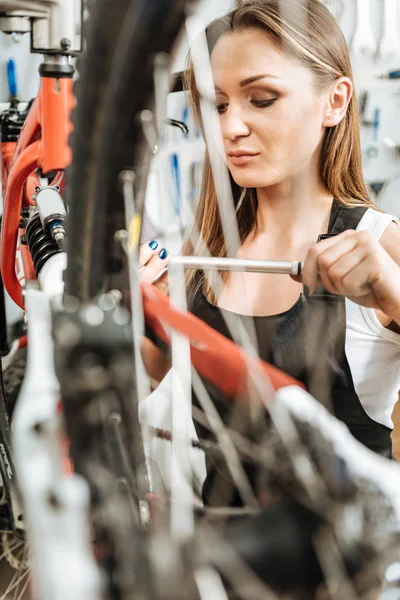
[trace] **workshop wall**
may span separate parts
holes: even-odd
[[[382,79],[378,76],[400,68],[400,0],[324,0],[338,19],[351,49],[357,94],[362,112],[361,118],[364,123],[362,134],[364,175],[373,199],[387,212],[400,216],[400,79]],[[204,147],[200,134],[191,119],[184,94],[175,94],[169,98],[169,116],[188,123],[189,129],[187,136],[177,129],[169,127],[167,133],[168,138],[167,159],[163,164],[167,164],[170,172],[167,189],[174,195],[175,228],[185,230],[191,220],[201,177],[201,164]],[[0,34],[0,110],[8,100],[6,68],[8,59],[14,59],[16,64],[18,95],[25,102],[35,95],[39,86],[38,68],[42,56],[29,54],[30,40],[28,35],[18,37]],[[159,194],[160,180],[155,161],[147,196],[147,217],[143,233],[143,239],[162,233],[165,222],[165,212],[160,211]],[[206,23],[223,14],[235,4],[232,0],[202,0],[199,4],[198,13]],[[183,41],[174,63],[174,70],[183,70],[188,45]],[[390,8],[396,13],[385,25],[385,7]],[[356,36],[358,13],[366,23]]]
[[[364,176],[372,198],[383,210],[400,217],[400,0],[324,0],[339,22],[351,50],[356,89],[362,121],[362,140]],[[189,124],[190,117],[184,93],[170,96],[169,116],[188,123],[190,131],[187,136],[171,127],[168,132],[168,139],[171,149],[165,148],[170,157],[170,192],[175,195],[176,213],[173,220],[176,229],[186,228],[190,221],[192,208],[195,204],[201,175],[201,154],[203,150],[202,141],[194,124]],[[144,226],[143,239],[162,235],[164,224],[171,221],[165,220],[165,213],[160,208],[160,197],[157,161],[155,162],[147,197],[148,222]],[[223,14],[235,4],[230,0],[204,0],[200,3],[199,14],[206,23]],[[174,64],[174,70],[183,70],[188,46],[183,41]],[[396,70],[399,78],[385,79],[378,77]],[[180,239],[175,238],[178,247]]]
[[[36,96],[39,86],[39,79],[38,68],[43,56],[36,54],[30,54],[30,34],[19,35],[17,34],[7,35],[0,32],[0,107],[9,100],[9,93],[7,79],[7,63],[10,59],[14,60],[16,65],[17,87],[17,91],[19,98],[23,101],[27,101]]]

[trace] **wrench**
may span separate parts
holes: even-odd
[[[357,24],[355,34],[352,43],[352,51],[355,56],[359,56],[363,54],[371,55],[375,53],[377,45],[375,36],[372,29],[370,21],[370,0],[357,0]]]
[[[382,39],[379,46],[378,52],[379,58],[386,59],[395,54],[400,54],[400,42],[397,31],[397,4],[398,0],[385,0],[384,15],[384,27]]]

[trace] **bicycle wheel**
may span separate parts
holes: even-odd
[[[145,179],[147,156],[152,154],[144,138],[138,115],[153,104],[153,56],[171,52],[184,20],[186,1],[157,0],[151,3],[138,0],[97,0],[88,5],[90,15],[86,37],[87,51],[77,64],[79,79],[76,85],[77,106],[72,115],[74,130],[70,142],[73,153],[73,162],[67,173],[69,214],[68,265],[65,274],[68,310],[55,320],[56,358],[72,458],[77,472],[83,475],[91,487],[94,530],[100,563],[107,574],[108,592],[111,597],[124,597],[148,583],[146,562],[141,559],[144,549],[144,527],[147,517],[146,495],[148,488],[138,415],[132,334],[127,312],[121,305],[105,311],[104,329],[90,326],[90,311],[98,309],[99,296],[110,289],[110,278],[124,295],[129,292],[129,279],[125,270],[127,260],[120,243],[115,241],[115,232],[126,229],[124,200],[120,177],[121,171],[141,165],[140,175]],[[79,351],[63,334],[72,326],[71,318],[80,332]],[[92,383],[86,379],[91,372]],[[116,275],[121,280],[115,284]]]
[[[70,224],[66,278],[67,293],[83,301],[89,300],[101,291],[110,272],[115,273],[116,264],[112,261],[115,231],[125,227],[123,195],[119,175],[124,168],[135,170],[134,165],[142,167],[136,176],[146,179],[144,153],[152,155],[146,143],[139,117],[141,111],[153,107],[153,93],[154,56],[161,52],[170,53],[184,21],[185,1],[158,0],[150,3],[126,0],[116,3],[104,0],[93,4],[93,16],[87,35],[87,57],[77,65],[80,77],[76,87],[78,109],[73,112],[73,124],[77,133],[70,136],[74,159],[68,173],[69,188]]]

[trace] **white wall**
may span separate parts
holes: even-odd
[[[25,34],[20,37],[18,42],[14,41],[14,36],[0,33],[0,103],[7,102],[8,98],[7,74],[6,67],[7,61],[12,58],[16,61],[17,73],[18,93],[21,100],[27,101],[36,96],[39,85],[39,79],[38,68],[42,58],[41,55],[36,55],[30,54],[30,34]]]

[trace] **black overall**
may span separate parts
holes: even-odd
[[[343,296],[333,295],[322,288],[317,290],[311,295],[301,294],[295,305],[287,311],[278,315],[255,317],[240,316],[245,326],[252,319],[254,320],[260,357],[264,360],[291,375],[304,384],[309,392],[332,411],[335,416],[346,424],[356,439],[375,452],[387,457],[391,457],[392,447],[389,428],[375,421],[367,415],[356,393],[349,365],[345,354],[346,316],[345,300]],[[232,340],[222,315],[225,311],[208,302],[200,289],[193,300],[191,312],[228,338]],[[328,231],[329,236],[338,234],[347,229],[355,229],[367,208],[360,207],[346,208],[334,200],[331,213]],[[212,465],[208,464],[207,477],[203,491],[204,499],[207,503],[207,491],[211,486],[214,475]],[[222,403],[216,405],[225,422],[227,418]],[[197,426],[199,436],[203,437],[207,434],[205,429]]]

